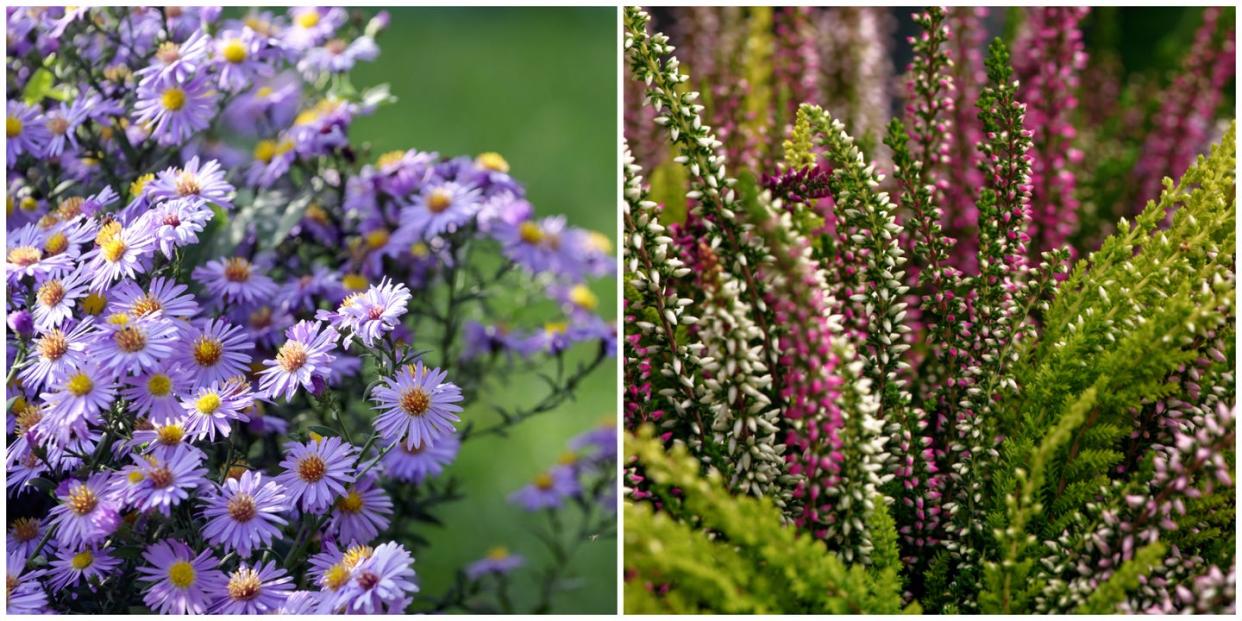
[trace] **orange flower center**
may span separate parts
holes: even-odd
[[[127,353],[134,353],[142,350],[146,344],[146,338],[143,332],[131,325],[123,328],[115,333],[113,339],[118,348]]]
[[[227,505],[228,515],[238,522],[244,523],[250,521],[257,515],[256,505],[253,498],[249,494],[241,493],[231,498]]]
[[[251,268],[250,264],[246,259],[239,257],[233,257],[226,260],[224,274],[227,280],[240,283],[249,281],[251,273]]]
[[[411,416],[421,416],[426,413],[430,406],[430,399],[426,392],[419,388],[414,388],[404,392],[401,397],[400,405],[405,412]]]
[[[326,475],[326,465],[322,458],[316,455],[311,455],[301,460],[298,465],[298,473],[301,479],[312,484],[319,481]]]
[[[304,366],[308,359],[308,353],[302,344],[296,341],[287,341],[280,349],[276,356],[277,362],[281,368],[290,373],[294,372]]]
[[[48,307],[52,307],[58,304],[64,299],[65,291],[63,284],[60,280],[49,280],[40,286],[37,295],[39,302]]]

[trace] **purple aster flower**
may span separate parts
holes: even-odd
[[[202,464],[203,454],[199,451],[171,451],[162,457],[153,453],[144,456],[134,455],[133,459],[138,466],[143,478],[133,491],[132,504],[141,511],[157,511],[167,516],[171,514],[171,508],[188,499],[191,491],[205,485],[207,470]]]
[[[520,567],[526,562],[522,556],[509,553],[508,549],[502,546],[490,549],[485,557],[468,565],[466,569],[466,576],[472,580],[477,580],[486,575],[502,575],[507,574]]]
[[[257,142],[252,152],[253,158],[247,169],[246,176],[246,183],[261,188],[268,188],[284,177],[291,167],[297,157],[294,141],[286,136],[279,136],[273,140],[264,139]]]
[[[561,240],[566,228],[565,218],[561,216],[553,216],[538,221],[528,220],[513,224],[506,222],[496,222],[492,233],[503,246],[506,256],[516,263],[535,273],[559,271],[562,258],[560,252]]]
[[[549,297],[559,302],[568,316],[573,317],[591,316],[598,307],[599,299],[589,287],[584,284],[567,285],[555,284],[548,288]]]
[[[165,257],[171,259],[175,248],[194,244],[198,242],[197,233],[201,232],[214,215],[212,211],[204,202],[190,198],[183,198],[163,202],[144,214],[137,225],[151,230],[158,248]]]
[[[135,282],[127,280],[120,282],[108,292],[110,299],[108,309],[110,313],[125,313],[138,317],[144,317],[157,311],[167,318],[189,319],[197,315],[199,311],[198,303],[192,294],[188,293],[188,287],[173,280],[163,277],[154,277],[145,290]]]
[[[181,81],[169,74],[149,80],[139,85],[135,107],[137,124],[153,123],[152,134],[163,145],[175,145],[187,141],[196,133],[209,127],[215,109],[216,95],[208,83],[206,76],[200,76]]]
[[[244,330],[221,319],[209,319],[182,341],[184,347],[175,360],[189,371],[196,387],[201,387],[211,383],[225,380],[248,372],[252,357],[249,352],[254,348],[254,344],[248,340]]]
[[[373,390],[372,399],[376,404],[375,409],[381,411],[374,424],[381,436],[390,443],[402,442],[408,447],[432,445],[440,438],[455,431],[453,424],[461,419],[456,415],[463,409],[457,405],[463,398],[460,388],[446,380],[448,374],[438,369],[425,368],[421,360],[402,368],[394,378],[383,378],[383,384]]]
[[[340,281],[340,274],[324,266],[315,266],[313,272],[288,281],[281,286],[280,302],[290,310],[295,312],[315,309],[320,299],[327,299],[337,304],[346,295]]]
[[[158,46],[152,59],[152,64],[137,71],[135,76],[141,79],[143,85],[165,78],[180,82],[190,79],[207,60],[210,52],[210,40],[202,30],[196,30],[184,42],[164,41]]]
[[[142,452],[153,456],[157,459],[165,462],[173,460],[176,453],[185,452],[191,452],[199,454],[201,459],[206,459],[201,450],[189,444],[184,418],[168,420],[154,424],[147,422],[148,428],[140,428],[136,425],[131,445],[136,448],[143,448]]]
[[[49,612],[47,595],[40,580],[47,570],[26,571],[27,554],[19,551],[9,550],[6,556],[6,614],[19,615],[45,614]]]
[[[46,150],[46,155],[50,157],[59,157],[64,151],[67,143],[76,150],[78,146],[76,134],[77,128],[87,117],[84,100],[80,99],[71,106],[61,102],[46,113],[44,119],[46,127],[50,137]]]
[[[348,614],[399,614],[403,612],[419,589],[414,581],[415,573],[412,567],[414,559],[404,547],[394,542],[388,542],[375,548],[370,557],[360,563],[353,569],[350,581],[341,587],[333,599],[332,608]]]
[[[325,74],[349,72],[358,61],[371,61],[378,57],[379,49],[372,37],[362,36],[351,42],[338,38],[331,39],[322,46],[313,48],[307,51],[297,64],[297,68],[308,80],[313,81]]]
[[[53,392],[45,392],[39,395],[46,405],[41,423],[52,429],[57,438],[67,438],[71,431],[81,433],[87,425],[98,426],[102,421],[101,414],[112,406],[116,388],[112,374],[103,370],[94,361],[87,361],[53,384]]]
[[[45,249],[48,239],[44,231],[39,228],[37,224],[29,224],[18,229],[9,231],[6,243],[6,274],[10,285],[16,285],[25,277],[39,278],[64,274],[72,270],[74,266],[73,256],[67,253],[49,254]]]
[[[332,353],[340,336],[332,326],[325,327],[321,322],[301,321],[286,331],[287,340],[279,349],[275,358],[263,361],[266,367],[260,374],[260,392],[272,399],[282,395],[287,400],[292,399],[298,387],[310,390],[312,386],[312,377],[323,374],[321,368],[331,363],[335,357]]]
[[[407,307],[411,294],[404,284],[393,284],[386,277],[379,285],[371,286],[364,294],[348,298],[349,304],[343,304],[339,312],[343,318],[342,325],[350,328],[352,332],[350,339],[358,335],[367,347],[374,347],[375,343],[383,334],[392,330],[399,320],[407,311]]]
[[[126,314],[113,314],[101,325],[95,351],[102,366],[120,374],[141,374],[156,367],[174,353],[178,335],[178,326],[157,311],[139,318],[132,318]]]
[[[107,549],[93,546],[83,547],[62,547],[57,553],[57,558],[50,563],[51,569],[48,585],[55,590],[73,587],[83,581],[102,581],[113,570],[121,564],[121,560],[112,555]]]
[[[215,601],[211,610],[212,614],[263,614],[276,612],[283,606],[290,593],[294,590],[293,579],[271,560],[261,565],[250,566],[244,563],[227,576],[227,580],[222,584],[217,586],[213,593]]]
[[[39,158],[44,154],[51,137],[44,121],[41,117],[38,110],[19,101],[9,100],[7,104],[6,131],[6,163],[8,168],[12,168],[23,153]]]
[[[612,276],[616,272],[617,266],[611,239],[602,233],[577,228],[573,228],[566,232],[561,247],[561,256],[562,272],[573,278]]]
[[[219,562],[208,548],[196,556],[190,547],[177,540],[167,539],[148,546],[142,555],[147,565],[139,567],[140,580],[150,583],[143,600],[147,607],[161,614],[202,614],[207,612],[211,595],[226,583],[224,574],[218,570]]]
[[[217,160],[208,160],[200,164],[200,157],[194,156],[180,169],[170,167],[160,172],[156,179],[150,182],[149,198],[154,201],[168,200],[178,198],[216,204],[225,209],[231,209],[234,187],[226,179],[226,172]]]
[[[58,491],[58,503],[50,510],[51,526],[56,528],[56,539],[62,546],[82,546],[100,542],[114,532],[122,521],[117,508],[105,493],[109,475],[105,473],[94,473],[85,481],[72,480],[62,483]]]
[[[404,443],[398,443],[385,453],[382,462],[385,474],[389,477],[397,480],[415,483],[437,476],[455,459],[460,447],[460,441],[456,433],[447,433],[437,439],[434,445],[418,445],[410,448]]]
[[[331,504],[334,499],[347,493],[345,486],[354,482],[354,465],[356,450],[352,445],[334,437],[313,439],[305,443],[291,443],[287,445],[284,459],[280,464],[284,471],[275,480],[284,487],[291,502],[297,502],[303,511],[320,514]]]
[[[510,495],[509,501],[519,505],[528,511],[534,511],[559,507],[565,499],[580,493],[581,489],[579,483],[572,467],[562,466],[554,467],[548,471],[537,475],[531,483]]]
[[[134,279],[138,274],[146,271],[144,260],[155,251],[155,240],[150,230],[134,227],[122,227],[115,221],[116,230],[104,230],[96,238],[98,246],[83,255],[81,259],[89,261],[84,268],[92,273],[91,291],[102,292],[118,278]]]
[[[261,473],[247,470],[238,478],[229,478],[218,488],[213,485],[213,491],[206,499],[207,505],[201,515],[208,521],[202,531],[203,536],[211,543],[223,546],[225,551],[236,551],[241,559],[247,559],[256,548],[271,546],[273,539],[280,539],[280,530],[288,521],[280,515],[288,509],[286,496],[278,483],[270,479],[265,481]]]
[[[315,614],[321,604],[321,593],[312,591],[292,591],[289,595],[282,607],[276,614],[281,615],[308,615]]]
[[[248,306],[272,299],[276,292],[276,284],[245,257],[230,257],[226,259],[217,259],[194,269],[192,273],[193,278],[203,284],[209,294],[227,303],[239,303]]]
[[[192,388],[190,374],[182,367],[165,363],[145,373],[124,378],[121,394],[136,413],[149,419],[156,425],[162,425],[172,421],[178,421],[186,414],[177,395]]]
[[[231,433],[231,420],[248,421],[250,417],[243,411],[252,406],[253,400],[249,383],[242,378],[231,378],[222,382],[217,381],[200,388],[181,400],[186,413],[186,431],[191,440],[197,441],[206,438],[214,442],[217,433],[227,438]]]
[[[214,44],[216,62],[219,69],[219,88],[231,92],[236,92],[247,88],[257,80],[271,75],[272,71],[267,52],[270,48],[265,37],[259,35],[249,27],[222,31],[216,38]]]
[[[320,553],[313,554],[309,560],[310,568],[309,573],[314,584],[318,585],[322,588],[322,592],[328,599],[323,602],[325,611],[331,612],[331,597],[348,582],[355,567],[373,555],[375,549],[369,545],[353,543],[343,550],[334,541],[329,539],[324,542]]]
[[[18,553],[29,555],[37,548],[40,540],[44,534],[46,527],[38,517],[19,517],[12,521],[6,537],[7,550],[9,554]]]
[[[569,446],[572,450],[579,451],[586,449],[593,449],[591,459],[595,463],[617,460],[618,451],[617,444],[618,440],[617,421],[610,417],[605,417],[598,426],[576,436],[570,440]]]
[[[369,542],[388,527],[393,510],[392,502],[374,476],[367,476],[347,488],[347,492],[335,501],[327,527],[329,531],[335,533],[341,541]]]
[[[78,299],[87,295],[86,274],[85,270],[77,270],[64,277],[50,277],[40,283],[36,291],[33,313],[34,325],[41,333],[46,333],[59,326],[72,316],[74,308]]]
[[[341,8],[294,7],[289,10],[291,24],[289,28],[284,31],[282,40],[285,45],[291,49],[297,51],[305,50],[327,39],[347,20],[347,14]]]
[[[409,206],[402,210],[401,221],[412,228],[422,239],[427,239],[451,232],[472,219],[480,207],[479,193],[477,188],[460,184],[456,182],[447,182],[425,187]]]
[[[24,387],[33,393],[39,391],[42,387],[67,375],[87,360],[86,350],[95,342],[95,333],[93,319],[88,317],[67,332],[55,327],[34,341],[34,349],[38,356],[34,363],[22,370],[19,376]]]
[[[236,308],[229,314],[230,318],[242,324],[250,337],[256,345],[268,349],[275,349],[277,345],[283,341],[285,331],[293,325],[295,318],[283,305],[279,305],[275,308],[268,304],[262,304],[249,309],[240,307]]]

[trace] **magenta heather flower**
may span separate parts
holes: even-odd
[[[207,128],[214,112],[216,95],[209,85],[205,75],[181,80],[172,75],[164,74],[138,86],[138,100],[135,106],[136,124],[153,123],[152,135],[163,145],[175,145],[187,141],[195,134]]]
[[[281,538],[281,529],[288,521],[280,515],[288,511],[289,505],[281,486],[272,479],[264,480],[262,473],[247,470],[237,478],[229,478],[211,494],[207,498],[207,504],[202,513],[207,522],[203,530],[203,536],[211,543],[222,546],[225,551],[236,551],[240,558],[247,559],[255,549],[271,546],[273,540]]]
[[[74,587],[82,581],[98,582],[109,576],[113,570],[121,564],[121,559],[117,558],[106,548],[88,546],[83,548],[63,547],[57,551],[56,559],[51,561],[48,584],[52,589],[57,590]]]
[[[51,526],[56,529],[56,539],[62,546],[84,546],[100,542],[114,532],[121,522],[117,508],[105,494],[108,474],[97,472],[84,481],[72,480],[62,485],[57,495],[58,504],[50,510]]]
[[[211,610],[212,614],[261,614],[274,613],[282,607],[290,592],[294,591],[293,578],[271,561],[256,565],[243,564],[228,575],[223,583],[217,585],[213,593],[214,603]]]
[[[331,352],[336,349],[339,336],[335,329],[320,322],[300,321],[286,331],[287,340],[278,350],[275,358],[263,361],[266,368],[260,373],[260,392],[270,398],[283,397],[287,400],[292,399],[299,387],[312,391],[312,378],[325,376],[324,368],[331,364],[335,357]]]
[[[209,293],[227,302],[251,305],[271,299],[276,292],[276,284],[245,257],[236,256],[225,259],[217,259],[194,269],[193,278],[203,284]]]
[[[393,510],[393,503],[374,476],[367,476],[350,486],[345,494],[335,500],[327,527],[329,531],[334,532],[339,540],[366,543],[372,540],[389,525]]]
[[[203,614],[207,612],[212,596],[225,582],[225,576],[219,569],[219,562],[209,548],[197,554],[183,542],[167,539],[148,546],[142,555],[147,565],[138,567],[141,581],[150,583],[144,596],[144,603],[151,609],[161,614]]]
[[[275,479],[285,490],[290,502],[295,503],[304,511],[321,514],[338,497],[347,494],[346,485],[354,482],[356,448],[336,437],[313,439],[305,443],[292,442],[286,446],[285,456],[280,465],[284,471]]]
[[[463,398],[461,391],[455,384],[445,381],[448,375],[444,371],[424,367],[420,360],[399,370],[395,378],[384,378],[382,384],[372,391],[372,400],[376,405],[375,409],[382,412],[375,420],[375,427],[384,439],[391,443],[401,442],[408,448],[434,444],[440,438],[455,431],[453,424],[461,419],[456,414],[463,409],[457,405]]]

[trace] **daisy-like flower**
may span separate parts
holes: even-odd
[[[400,317],[406,313],[411,294],[404,284],[394,284],[386,278],[378,285],[372,286],[361,295],[352,297],[348,305],[342,305],[339,312],[342,317],[342,325],[350,327],[352,333],[350,338],[357,335],[367,347],[373,347],[376,341],[396,326]]]
[[[113,533],[122,521],[117,508],[105,493],[109,475],[105,473],[94,473],[86,481],[70,480],[62,484],[57,496],[58,502],[50,511],[51,526],[56,528],[56,539],[62,546],[85,546],[101,541]]]
[[[50,563],[51,567],[49,585],[52,589],[58,590],[75,586],[82,581],[101,580],[108,576],[110,572],[121,564],[121,560],[112,555],[108,549],[94,546],[84,547],[62,547],[57,553],[57,558]]]
[[[26,571],[27,554],[9,549],[6,560],[6,615],[22,615],[45,614],[49,612],[47,595],[40,580],[47,570]]]
[[[198,76],[182,81],[171,75],[164,75],[139,84],[134,110],[137,125],[152,123],[151,135],[164,145],[175,145],[187,141],[197,133],[209,127],[214,113],[217,95],[208,83],[206,76]]]
[[[581,489],[573,468],[568,466],[556,466],[546,472],[538,474],[532,482],[510,495],[509,502],[520,505],[528,511],[559,507],[566,499],[579,493]]]
[[[232,29],[221,32],[214,41],[214,54],[219,70],[219,88],[233,93],[247,88],[257,80],[272,75],[271,66],[264,62],[267,48],[267,38],[259,35],[248,26],[240,29]]]
[[[331,597],[349,581],[353,569],[374,554],[374,548],[365,544],[353,543],[343,550],[333,540],[329,539],[324,542],[321,552],[311,556],[309,563],[311,567],[309,572],[314,584],[319,586],[325,596]],[[331,612],[331,600],[323,602],[323,610]]]
[[[193,278],[203,284],[209,294],[226,302],[239,303],[248,306],[272,299],[277,289],[275,283],[245,257],[230,257],[225,259],[218,259],[196,268],[192,273]]]
[[[28,555],[36,549],[45,531],[45,526],[40,519],[33,517],[22,517],[12,520],[6,538],[7,549],[10,554],[19,552]]]
[[[535,273],[558,271],[561,265],[561,255],[559,251],[567,223],[562,215],[536,220],[525,220],[515,224],[504,222],[497,222],[492,233],[503,246],[506,256],[516,263]]]
[[[384,439],[391,443],[401,442],[408,448],[426,445],[434,445],[438,439],[455,431],[453,424],[461,419],[456,415],[463,409],[457,405],[463,398],[460,388],[446,380],[448,374],[440,370],[425,368],[420,360],[401,369],[394,378],[383,378],[383,383],[372,391],[372,399],[376,404],[375,409],[382,412],[375,421],[376,428]]]
[[[401,217],[403,224],[410,226],[422,239],[429,239],[453,231],[473,218],[480,206],[479,191],[474,187],[462,185],[456,182],[446,182],[425,187],[411,205],[402,210]]]
[[[201,201],[190,198],[178,198],[161,203],[140,217],[139,226],[145,227],[151,230],[161,253],[167,258],[172,258],[175,248],[194,244],[198,242],[197,233],[203,231],[206,224],[213,218],[214,214],[208,205]]]
[[[138,317],[144,317],[158,311],[168,318],[191,318],[199,313],[199,305],[192,293],[188,293],[188,287],[173,280],[163,277],[154,277],[145,290],[134,281],[126,280],[119,283],[109,291],[108,313],[125,313]]]
[[[171,508],[188,499],[191,491],[206,483],[207,469],[202,465],[203,455],[198,451],[174,451],[162,457],[154,454],[133,457],[143,478],[134,490],[133,505],[141,511],[157,511],[167,516],[171,514]]]
[[[226,172],[218,160],[210,160],[200,163],[199,156],[194,156],[180,169],[171,167],[160,172],[156,179],[150,183],[148,196],[154,201],[181,199],[215,204],[225,209],[230,209],[234,206],[231,201],[234,193],[234,187],[226,179]]]
[[[224,574],[218,570],[219,562],[209,548],[196,555],[190,547],[180,541],[169,539],[150,545],[142,555],[147,564],[138,568],[140,580],[150,583],[143,600],[147,607],[161,614],[202,614],[207,612],[213,595],[226,581]]]
[[[282,607],[276,614],[279,615],[306,615],[315,614],[320,606],[321,593],[312,591],[292,591],[289,595]]]
[[[274,309],[272,305],[264,304],[251,308],[238,308],[229,314],[230,318],[244,327],[257,346],[269,349],[275,349],[285,338],[284,333],[293,325],[295,318],[283,305],[277,305]]]
[[[151,65],[138,70],[135,74],[144,83],[149,83],[162,78],[169,78],[176,81],[185,81],[195,74],[207,59],[210,52],[210,38],[201,30],[197,30],[181,43],[169,40],[162,42],[155,51]]]
[[[253,565],[243,564],[227,576],[224,583],[216,587],[214,594],[215,601],[211,610],[212,614],[261,614],[272,613],[280,609],[294,588],[291,577],[273,562],[269,561],[261,565]]]
[[[511,554],[505,546],[498,546],[490,550],[485,557],[468,565],[466,569],[466,576],[472,580],[477,580],[486,575],[500,575],[507,574],[520,567],[525,563],[525,559],[520,555]]]
[[[412,596],[419,591],[412,566],[414,559],[399,543],[389,542],[375,548],[371,556],[355,567],[350,580],[336,593],[332,607],[347,614],[401,614],[412,600]]]
[[[322,46],[310,49],[297,63],[297,70],[308,79],[313,81],[323,74],[334,73],[345,73],[351,70],[358,61],[370,61],[379,56],[379,47],[371,37],[362,36],[350,43],[340,38],[331,39]]]
[[[89,260],[85,268],[92,273],[91,290],[95,292],[103,292],[111,283],[122,277],[132,279],[147,269],[143,260],[153,253],[155,246],[151,232],[138,227],[122,227],[119,222],[113,222],[114,227],[104,227],[96,238],[97,247],[83,255],[83,260]]]
[[[10,285],[16,285],[25,277],[43,278],[57,276],[71,271],[74,266],[73,257],[67,253],[49,254],[45,249],[48,239],[44,231],[36,224],[29,224],[15,230],[8,231],[6,243],[6,274]]]
[[[135,447],[145,447],[142,453],[152,455],[157,459],[166,462],[174,460],[176,453],[185,452],[191,452],[199,454],[201,459],[205,459],[205,455],[197,448],[190,444],[183,419],[171,419],[154,425],[148,420],[143,428],[136,424],[131,445]]]
[[[87,360],[86,350],[95,340],[94,320],[88,317],[66,332],[59,328],[54,328],[36,339],[33,348],[38,356],[32,364],[21,371],[19,375],[24,387],[32,392],[36,392],[46,385],[67,375]]]
[[[244,330],[221,319],[211,319],[202,324],[194,333],[183,340],[184,348],[176,359],[190,373],[196,388],[247,373],[252,359],[248,352],[254,348],[254,344],[250,342]]]
[[[236,420],[244,422],[249,421],[249,416],[244,411],[253,405],[253,396],[250,390],[250,384],[244,378],[236,377],[221,382],[217,381],[198,389],[182,400],[182,406],[187,413],[186,422],[186,431],[191,440],[196,441],[205,438],[214,442],[217,433],[227,438],[231,433],[231,421]]]
[[[125,378],[121,393],[138,415],[144,416],[157,425],[162,425],[171,421],[179,421],[185,413],[180,401],[178,395],[191,388],[191,380],[188,374],[182,367],[168,364],[164,364],[145,373]]]
[[[53,392],[42,393],[40,397],[46,405],[41,423],[51,430],[57,438],[67,438],[71,432],[83,435],[87,425],[99,425],[102,421],[101,414],[111,407],[116,391],[116,386],[111,373],[103,370],[94,361],[88,361],[75,369],[53,385]]]
[[[339,26],[345,22],[347,16],[344,11],[338,8],[294,7],[290,9],[290,27],[283,32],[282,42],[292,50],[305,50],[317,44],[331,36]]]
[[[40,332],[45,333],[59,326],[66,320],[72,316],[74,307],[78,299],[87,295],[86,274],[85,270],[77,270],[64,277],[50,277],[39,284],[35,294],[33,313],[34,325]]]
[[[174,353],[178,337],[177,325],[157,311],[144,317],[131,319],[130,315],[118,313],[109,316],[100,329],[96,350],[103,366],[121,374],[140,374],[157,367]]]
[[[571,450],[580,451],[587,449],[592,449],[589,459],[594,463],[617,460],[617,453],[618,428],[616,420],[610,417],[604,417],[597,427],[582,433],[570,440],[569,446]]]
[[[236,551],[241,559],[247,559],[255,549],[270,546],[273,540],[280,538],[280,530],[288,521],[280,515],[288,510],[287,499],[280,485],[272,479],[265,480],[261,473],[247,470],[237,478],[230,477],[206,498],[207,505],[201,514],[208,521],[202,532],[204,537],[211,543],[223,546],[225,551]]]
[[[38,157],[43,155],[50,140],[50,134],[37,109],[19,101],[9,100],[6,107],[6,163],[9,168],[13,167],[21,155],[26,154]]]
[[[305,443],[294,442],[287,445],[284,459],[280,465],[284,471],[275,480],[285,488],[290,502],[297,502],[303,511],[320,514],[338,497],[347,494],[346,485],[354,482],[354,462],[356,455],[356,448],[336,437],[313,439]]]
[[[51,157],[58,157],[65,151],[66,143],[76,149],[78,145],[76,134],[77,127],[87,118],[86,110],[80,99],[71,106],[62,102],[45,113],[44,122],[50,138],[46,150],[46,156]]]
[[[437,439],[434,445],[418,445],[410,447],[403,443],[399,443],[386,452],[381,463],[387,476],[397,480],[415,483],[437,476],[456,458],[460,447],[460,441],[456,433],[448,433]]]
[[[299,386],[307,390],[312,390],[312,377],[325,375],[324,368],[336,358],[331,352],[335,349],[339,336],[336,330],[330,326],[325,327],[321,322],[301,321],[287,330],[286,335],[288,339],[278,350],[275,358],[263,361],[266,367],[260,374],[260,391],[271,399],[282,396],[287,400],[292,399]]]
[[[393,510],[393,503],[373,476],[367,476],[348,488],[347,492],[335,501],[328,525],[329,531],[336,533],[339,539],[343,541],[369,542],[388,527]]]

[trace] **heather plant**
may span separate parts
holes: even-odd
[[[705,9],[660,11],[691,64],[684,67],[647,12],[631,6],[623,15],[629,101],[645,107],[628,112],[624,214],[625,360],[626,609],[645,612],[896,612],[909,605],[932,613],[1225,612],[1234,611],[1235,487],[1235,128],[1216,117],[1221,88],[1232,76],[1232,12],[1206,9],[1182,72],[1168,83],[1197,133],[1164,131],[1169,119],[1155,117],[1146,136],[1106,118],[1140,116],[1135,90],[1108,105],[1086,104],[1088,70],[1116,76],[1116,64],[1092,65],[1082,28],[1091,11],[1077,8],[1021,9],[1013,41],[984,43],[983,9],[919,10],[900,99],[862,76],[884,74],[881,40],[859,40],[859,9]],[[767,102],[736,108],[714,97],[717,78]],[[725,50],[699,28],[730,29],[746,41]],[[1084,155],[1133,150],[1130,169]],[[867,114],[898,104],[887,123],[870,120],[853,105],[871,100]],[[854,77],[852,92],[829,87],[840,74]],[[873,25],[892,17],[878,11],[866,18]],[[1116,193],[1118,174],[1135,181]],[[753,140],[729,142],[744,127]]]
[[[512,590],[529,581],[537,593],[532,612],[548,612],[558,596],[580,584],[569,563],[584,544],[614,535],[617,431],[612,419],[575,438],[530,484],[511,492],[512,511],[542,514],[547,526],[524,541],[486,541],[495,550],[456,572],[445,592],[429,592],[414,563],[429,547],[456,545],[434,537],[438,508],[472,500],[451,467],[462,445],[482,436],[499,436],[576,398],[582,381],[615,354],[616,327],[600,316],[593,283],[610,283],[614,267],[608,236],[570,226],[562,216],[536,216],[523,187],[499,153],[453,158],[413,149],[375,155],[350,137],[351,122],[394,100],[382,86],[359,90],[348,77],[355,63],[374,61],[387,17],[324,7],[238,13],[226,19],[219,8],[75,8],[7,9],[6,436],[7,613],[281,613],[515,612]],[[535,404],[498,400],[497,388],[511,382],[537,382],[547,388]],[[549,563],[528,561],[545,547]],[[490,402],[495,415],[477,415]]]

